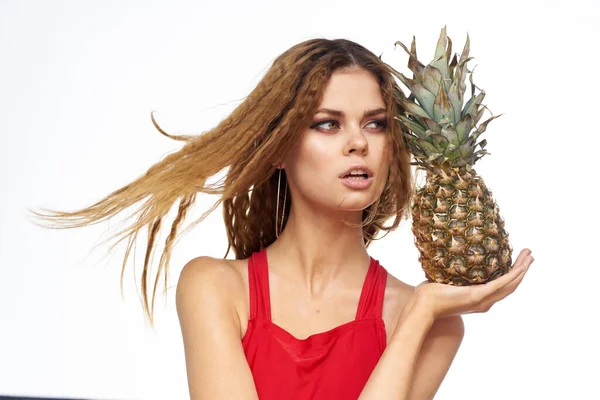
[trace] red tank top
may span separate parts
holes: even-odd
[[[250,299],[250,316],[246,333],[242,341],[243,348],[253,376],[258,395],[261,400],[302,399],[357,399],[383,352],[386,346],[385,324],[382,318],[382,308],[387,276],[387,271],[372,257],[363,285],[355,320],[346,323],[324,332],[314,334],[304,339],[299,339],[271,321],[270,297],[266,248],[252,254],[248,263],[248,272]]]

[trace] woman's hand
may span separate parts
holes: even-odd
[[[434,320],[451,316],[472,313],[486,312],[498,301],[508,296],[518,287],[529,267],[534,260],[529,249],[523,249],[508,273],[490,282],[468,286],[455,286],[448,284],[432,283],[428,281],[423,282],[416,287],[414,294],[417,303],[424,308]]]

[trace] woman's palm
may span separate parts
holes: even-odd
[[[457,315],[488,311],[495,303],[511,294],[518,287],[529,267],[534,260],[529,249],[523,249],[509,272],[501,277],[487,283],[468,286],[457,286],[446,284],[434,283],[427,281],[421,283],[415,289],[415,294],[425,303],[429,310],[436,319]]]

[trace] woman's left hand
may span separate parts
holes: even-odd
[[[531,255],[531,250],[523,249],[509,272],[502,276],[484,284],[479,284],[468,286],[455,286],[448,284],[434,283],[426,281],[415,287],[413,295],[417,303],[433,320],[462,314],[487,312],[493,304],[503,299],[516,290],[534,259]]]

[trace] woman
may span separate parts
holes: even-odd
[[[183,339],[191,399],[432,399],[453,361],[463,336],[462,313],[483,312],[516,289],[533,259],[529,249],[522,250],[509,273],[485,285],[461,287],[424,282],[415,288],[391,276],[378,261],[370,257],[366,249],[380,231],[392,231],[407,214],[413,191],[409,154],[402,140],[402,128],[394,118],[397,108],[392,94],[396,84],[384,63],[364,47],[347,40],[312,39],[296,45],[279,56],[259,84],[235,110],[215,128],[197,137],[173,136],[157,129],[173,139],[187,141],[183,148],[155,165],[143,176],[91,206],[79,211],[37,215],[71,228],[101,221],[145,199],[137,213],[137,222],[117,234],[129,239],[128,253],[140,229],[148,226],[149,238],[142,279],[145,310],[151,323],[157,284],[162,273],[166,282],[171,248],[197,192],[222,195],[210,212],[222,202],[230,247],[234,248],[236,260],[199,256],[185,264],[177,284],[176,301]],[[179,204],[153,285],[152,304],[147,304],[148,262],[163,218],[177,199]],[[228,166],[224,184],[206,184],[207,179]],[[393,216],[393,225],[383,226]]]

